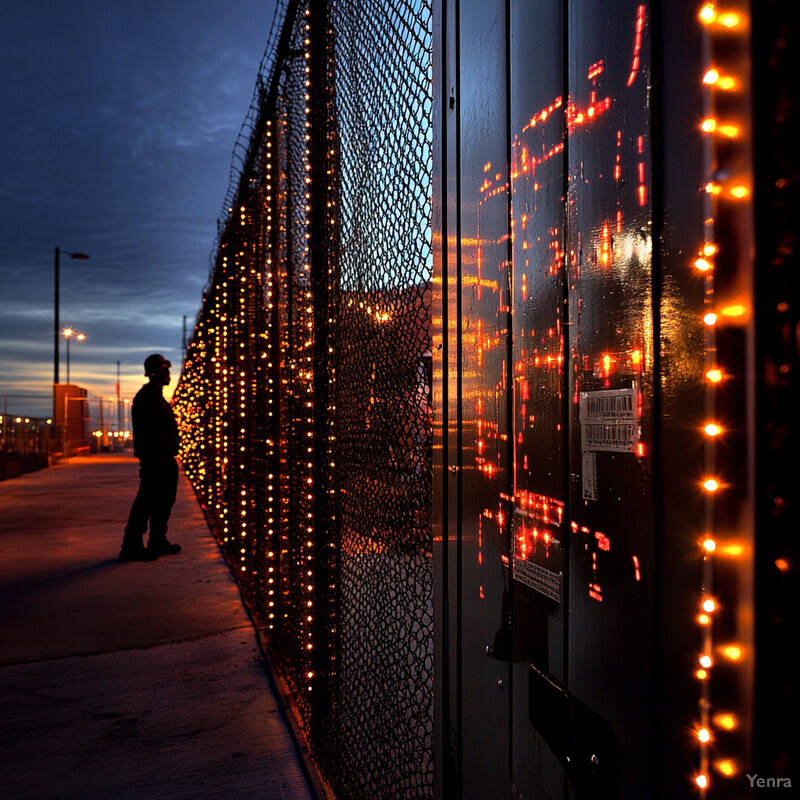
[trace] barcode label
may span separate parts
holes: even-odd
[[[580,397],[580,415],[583,451],[634,452],[639,438],[638,408],[636,390],[632,389],[606,390],[582,393]]]
[[[583,450],[609,450],[623,452],[633,452],[638,436],[638,426],[626,423],[616,424],[586,424],[582,425],[583,441]]]
[[[604,417],[621,415],[626,416],[633,413],[633,402],[634,398],[629,394],[608,396],[606,393],[599,396],[591,396],[587,397],[587,415],[593,417],[600,416]]]

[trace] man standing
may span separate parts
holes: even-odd
[[[120,557],[121,561],[152,561],[163,555],[177,554],[181,549],[180,545],[170,543],[166,536],[169,518],[176,498],[178,475],[176,457],[178,450],[178,428],[170,405],[163,397],[163,388],[170,383],[170,362],[159,354],[151,354],[144,362],[145,374],[149,380],[136,394],[132,406],[134,452],[140,463],[140,485],[131,509],[125,530]],[[147,549],[143,543],[143,536],[149,524],[150,531]]]

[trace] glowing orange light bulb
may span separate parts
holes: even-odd
[[[710,262],[705,258],[700,257],[695,260],[694,265],[699,271],[704,272],[708,271],[712,266]]]
[[[722,372],[718,368],[714,368],[706,371],[706,376],[709,381],[713,383],[719,383],[722,379]]]
[[[740,660],[743,656],[743,652],[742,648],[738,645],[733,644],[724,647],[722,651],[726,658],[732,661],[736,661]]]
[[[704,84],[709,85],[713,85],[717,83],[720,78],[720,74],[718,70],[714,68],[710,68],[705,73],[702,80]]]
[[[702,544],[704,550],[708,553],[713,553],[716,549],[716,542],[710,538],[706,538]]]
[[[696,776],[695,781],[696,785],[703,790],[709,786],[709,780],[707,774],[700,774]]]
[[[736,138],[741,134],[741,129],[736,125],[728,123],[729,124],[722,125],[718,127],[717,132],[723,136],[727,138]]]
[[[730,760],[721,760],[716,762],[715,763],[715,767],[719,772],[727,777],[734,775],[736,771],[735,763]]]
[[[709,24],[715,20],[717,15],[716,9],[714,4],[709,2],[709,3],[704,4],[700,10],[699,15],[700,20],[705,24]]]
[[[701,666],[705,669],[711,668],[713,662],[710,656],[705,655],[700,657],[699,662]]]
[[[737,722],[736,718],[733,714],[729,714],[719,714],[714,716],[713,721],[716,726],[725,730],[734,730],[737,726]]]
[[[735,28],[740,26],[742,22],[741,15],[731,12],[720,15],[719,21],[721,25],[729,29]]]
[[[744,316],[746,314],[747,310],[745,306],[741,304],[732,304],[721,309],[720,314],[721,314],[727,317],[736,318]]]
[[[703,247],[702,251],[704,256],[710,257],[716,254],[718,249],[716,245],[712,243],[706,243]]]
[[[710,312],[704,315],[703,320],[706,325],[712,326],[716,324],[717,320],[717,316],[714,312]]]
[[[711,422],[705,425],[703,429],[706,435],[713,437],[719,435],[722,431],[721,426],[715,423]]]
[[[742,185],[738,185],[731,188],[730,191],[731,196],[737,199],[743,199],[747,197],[750,193],[748,187]]]
[[[706,118],[701,124],[701,130],[706,133],[713,133],[717,128],[717,120],[713,118]]]
[[[716,603],[712,598],[708,598],[703,601],[702,606],[703,610],[709,613],[713,613],[716,609]]]
[[[710,731],[706,728],[701,728],[697,733],[697,737],[700,742],[706,743],[711,740],[711,736]]]
[[[710,617],[706,614],[700,614],[697,618],[699,625],[709,625],[712,621]]]
[[[777,569],[781,571],[788,571],[790,566],[788,560],[781,558],[777,558],[774,563]]]

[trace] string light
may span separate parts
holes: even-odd
[[[745,18],[735,9],[736,0],[731,0],[724,6],[715,2],[706,2],[699,6],[698,19],[704,31],[704,51],[707,65],[699,78],[706,108],[700,127],[708,143],[704,151],[707,178],[703,188],[705,241],[694,259],[694,267],[703,276],[705,307],[703,315],[705,398],[706,421],[702,426],[706,477],[701,479],[705,507],[704,518],[707,532],[700,538],[702,561],[702,598],[696,620],[700,628],[700,653],[695,674],[700,686],[698,704],[701,720],[696,732],[699,769],[694,779],[701,796],[705,796],[711,782],[709,770],[714,739],[712,725],[721,730],[734,730],[733,714],[718,714],[710,719],[713,666],[712,652],[718,653],[731,665],[744,659],[744,650],[740,644],[714,645],[714,618],[726,615],[714,593],[716,564],[719,557],[740,557],[744,550],[738,543],[729,541],[720,544],[714,526],[716,498],[722,488],[718,467],[718,442],[725,438],[725,429],[716,418],[721,384],[731,378],[717,362],[719,328],[740,322],[748,314],[744,303],[728,303],[719,307],[716,302],[716,272],[718,262],[726,264],[732,262],[732,254],[720,249],[726,243],[718,241],[715,234],[716,221],[729,205],[735,206],[751,199],[750,180],[739,174],[739,166],[729,170],[723,168],[722,158],[728,158],[734,143],[743,139],[745,132],[737,120],[731,116],[734,105],[742,96],[741,63],[731,58],[730,34],[744,28]],[[737,772],[734,759],[722,756],[713,761],[715,774],[728,778]],[[724,117],[718,113],[717,97],[720,92],[733,93],[722,106]],[[722,157],[717,149],[717,142],[730,141]],[[726,597],[724,606],[735,606],[735,598]],[[742,107],[742,118],[748,117],[749,109]],[[717,41],[720,36],[726,37],[717,48]]]

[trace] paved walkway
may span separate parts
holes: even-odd
[[[150,563],[120,563],[117,559],[123,528],[137,485],[137,461],[127,457],[106,454],[83,458],[0,483],[0,799],[5,800],[170,800],[184,797],[188,800],[312,800],[313,794],[267,677],[254,630],[229,571],[209,531],[186,479],[182,476],[169,534],[185,551]]]

